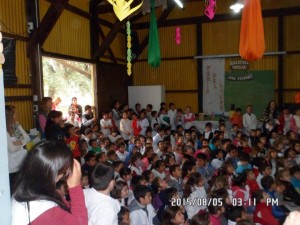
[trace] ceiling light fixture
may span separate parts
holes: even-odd
[[[231,9],[236,13],[239,13],[240,11],[244,6],[244,4],[240,1],[235,1],[234,4],[231,5],[230,8]]]
[[[177,5],[181,8],[183,8],[183,5],[181,1],[179,0],[174,0]]]

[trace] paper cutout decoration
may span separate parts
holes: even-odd
[[[216,10],[216,0],[205,0],[205,8],[204,13],[211,21],[214,18]]]
[[[135,7],[131,9],[130,10],[130,6],[133,2],[133,0],[126,1],[124,0],[108,0],[108,1],[113,7],[114,12],[120,21],[121,21],[127,17],[141,7],[143,3],[143,1],[141,1],[141,3]]]
[[[264,31],[262,15],[261,9],[260,0],[244,0],[244,8],[242,14],[240,34],[239,53],[242,58],[248,61],[254,61],[259,59],[263,56],[265,49]]]
[[[177,45],[180,45],[181,43],[181,31],[180,27],[176,27],[175,31],[176,31],[175,41]]]
[[[148,64],[155,68],[160,66],[161,60],[160,46],[158,32],[156,17],[155,10],[155,0],[151,0],[150,4],[151,4],[150,24],[149,36],[148,53]]]
[[[132,58],[132,53],[131,46],[132,48],[131,39],[131,32],[130,23],[128,20],[126,24],[127,41],[127,74],[129,77],[132,73],[132,66],[131,62]]]
[[[4,64],[5,60],[5,58],[3,52],[3,47],[2,38],[2,34],[0,31],[0,70],[2,70],[2,64]]]

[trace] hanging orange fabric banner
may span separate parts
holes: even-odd
[[[261,0],[244,0],[244,8],[242,14],[239,49],[240,56],[244,59],[248,61],[254,61],[260,59],[263,55],[265,50],[264,31],[260,1]]]

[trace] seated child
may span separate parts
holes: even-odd
[[[271,198],[275,200],[276,199],[275,194],[276,187],[275,184],[274,178],[269,175],[265,176],[264,176],[261,181],[261,184],[264,190],[269,196]],[[275,204],[273,205],[272,206],[272,214],[276,219],[280,219],[282,220],[285,218],[286,214],[281,208],[281,207]]]
[[[264,189],[263,188],[261,184],[261,180],[264,176],[268,176],[271,175],[272,170],[270,166],[271,165],[265,164],[267,163],[263,163],[259,166],[258,170],[259,168],[259,174],[256,179],[258,186],[259,184],[260,189]]]
[[[110,194],[112,198],[114,198],[120,206],[124,206],[127,207],[128,200],[129,188],[126,182],[120,180],[116,182],[115,183],[114,187]]]
[[[290,171],[291,177],[292,175],[291,182],[293,186],[300,195],[300,168],[299,166],[295,166],[291,168]]]
[[[87,189],[90,188],[89,180],[88,175],[87,173],[83,171],[81,177],[81,185],[83,189]]]
[[[284,194],[284,200],[287,201],[293,202],[297,205],[300,206],[300,196],[299,194],[293,186],[291,182],[291,177],[289,171],[290,170],[283,169],[285,170],[280,170],[278,173],[278,178],[285,186],[285,190],[283,194]]]
[[[232,144],[229,144],[226,149],[228,153],[227,154],[225,158],[225,160],[230,160],[235,170],[237,168],[238,156],[238,151],[236,146]]]
[[[194,160],[188,160],[184,162],[182,166],[182,171],[183,185],[185,185],[189,178],[191,173],[196,172],[196,162],[195,164]]]
[[[212,153],[214,154],[214,158],[211,163],[212,167],[216,170],[218,170],[222,165],[224,161],[223,158],[223,153],[222,149],[217,149],[219,150],[216,150]]]
[[[249,169],[245,170],[244,172],[246,175],[246,184],[249,186],[250,190],[250,194],[251,194],[260,189],[259,186],[256,181],[255,175],[253,171],[254,170],[247,170]]]
[[[253,193],[253,201],[257,203],[256,204],[255,210],[253,215],[253,219],[255,223],[258,223],[262,225],[279,225],[279,223],[272,214],[272,207],[269,203],[267,206],[267,200],[269,197],[269,195],[265,192],[262,190],[257,190],[257,191]]]
[[[59,180],[56,184],[56,192],[60,195],[62,199],[69,200],[70,200],[68,194],[68,188],[67,184],[65,180]]]
[[[111,164],[112,165],[116,160],[117,162],[117,156],[114,150],[109,150],[107,153],[107,162]]]
[[[151,188],[153,191],[154,196],[153,199],[153,205],[156,211],[157,210],[163,205],[162,199],[166,196],[165,190],[166,190],[168,186],[167,182],[159,178],[154,178],[154,179],[151,184]]]
[[[249,163],[250,159],[250,157],[248,153],[242,152],[239,157],[239,160],[238,165],[236,169],[236,173],[239,174],[240,174],[244,172],[245,171],[243,170],[250,169],[251,171],[252,167]]]
[[[159,161],[156,161],[153,170],[152,168],[152,173],[153,173],[155,177],[160,177],[158,178],[165,179],[166,177],[166,175],[164,171],[165,171],[165,165],[163,161],[161,160],[157,160]]]
[[[118,225],[130,225],[130,213],[129,209],[123,206],[121,206],[121,208],[118,214]]]
[[[120,143],[118,146],[118,150],[116,152],[117,155],[119,160],[123,162],[125,162],[126,156],[127,158],[128,152],[124,149],[126,149],[126,147],[125,143]]]
[[[110,197],[110,192],[113,190],[115,182],[114,177],[114,169],[110,166],[103,164],[98,164],[95,169],[92,175],[93,182],[92,189],[84,189],[85,201],[88,212],[88,216],[89,224],[118,224],[118,219],[117,215],[120,210],[120,206],[114,199]]]
[[[207,195],[204,186],[204,180],[200,173],[196,172],[191,174],[189,179],[185,185],[184,188],[184,192],[183,197],[186,199],[190,199],[190,201],[193,201],[193,199],[203,199],[207,197]],[[201,210],[205,210],[206,209],[206,205],[194,204],[188,204],[184,206],[187,213],[189,219],[190,219]]]
[[[207,156],[204,154],[199,153],[197,156],[197,160],[196,164],[197,168],[197,172],[199,172],[202,176],[203,179],[204,177],[205,187],[208,188],[208,183],[211,179],[214,173],[214,169],[207,161]]]
[[[120,174],[119,173],[122,168],[123,168],[124,164],[123,162],[119,161],[115,161],[114,163],[113,161],[114,172],[114,176],[115,180],[118,180],[120,178]]]
[[[101,153],[101,149],[99,145],[98,144],[97,139],[90,139],[89,141],[90,151],[93,151],[95,153]]]
[[[116,129],[112,129],[110,133],[111,133],[109,136],[108,135],[109,139],[112,143],[115,143],[116,140],[122,137],[120,135],[119,136]]]
[[[233,177],[232,184],[233,198],[236,199],[236,202],[241,202],[244,207],[247,208],[250,206],[250,201],[251,197],[250,190],[249,186],[246,183],[246,176],[243,172],[243,174],[239,174],[238,176]]]
[[[106,163],[107,161],[107,156],[105,152],[101,152],[101,153],[96,154],[96,162],[99,163]]]
[[[239,221],[247,218],[247,216],[245,210],[242,206],[232,206],[228,208],[227,208],[226,212],[228,220],[228,225],[236,225]]]
[[[85,162],[82,167],[82,171],[87,173],[88,175],[88,177],[91,185],[92,182],[92,173],[97,163],[96,160],[96,155],[92,152],[88,152],[85,157]]]
[[[166,224],[171,225],[175,225],[184,224],[185,222],[184,213],[183,215],[182,209],[178,206],[170,206],[166,208],[162,217],[163,219],[162,224],[164,225]]]
[[[157,219],[156,213],[151,203],[152,200],[151,191],[147,186],[143,185],[138,185],[133,191],[135,200],[132,201],[129,206],[130,213],[131,225],[152,225],[159,224],[158,217]]]
[[[177,191],[180,197],[184,196],[183,195],[183,182],[181,176],[182,178],[182,173],[181,169],[179,165],[173,165],[169,168],[170,174],[170,178],[168,182],[168,186],[171,187],[176,188]]]

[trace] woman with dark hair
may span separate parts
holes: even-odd
[[[116,199],[116,200],[120,206],[126,206],[127,208],[128,194],[129,190],[128,186],[126,182],[121,180],[118,180],[115,184],[113,189],[110,194],[112,198]]]
[[[43,97],[40,103],[40,106],[37,119],[38,120],[36,124],[38,130],[39,130],[42,139],[45,139],[45,129],[46,123],[48,116],[49,112],[51,111],[52,103],[52,98],[48,97]]]
[[[77,103],[77,97],[72,97],[72,102],[68,109],[68,112],[73,111],[78,115],[81,120],[81,118],[83,113],[82,106]]]
[[[27,154],[26,145],[29,141],[30,143],[30,138],[19,123],[17,121],[16,109],[15,106],[11,105],[6,105],[5,107],[6,125],[7,135],[8,155],[9,177],[10,181],[10,185],[11,193],[13,187],[15,178],[20,168],[22,162],[26,156]]]
[[[63,140],[64,138],[64,134],[63,130],[61,126],[62,121],[62,113],[61,111],[57,111],[53,110],[49,113],[48,118],[46,123],[45,132],[45,136],[46,140],[54,140],[52,141]]]
[[[164,210],[162,225],[183,225],[188,224],[188,222],[184,220],[184,215],[181,208],[178,206],[170,206]]]
[[[17,178],[12,201],[12,225],[35,225],[39,224],[56,225],[87,225],[88,221],[83,192],[80,184],[81,174],[81,170],[80,165],[77,161],[73,159],[71,150],[63,142],[54,142],[44,141],[35,146],[33,150],[30,151],[25,159]],[[70,196],[72,203],[70,207],[56,191],[56,182],[63,178],[67,181]]]
[[[275,130],[277,126],[276,122],[276,118],[277,120],[280,114],[279,110],[275,101],[274,100],[270,100],[268,104],[263,113],[263,131],[265,134],[268,130],[267,126],[268,127],[270,126],[274,127]]]

